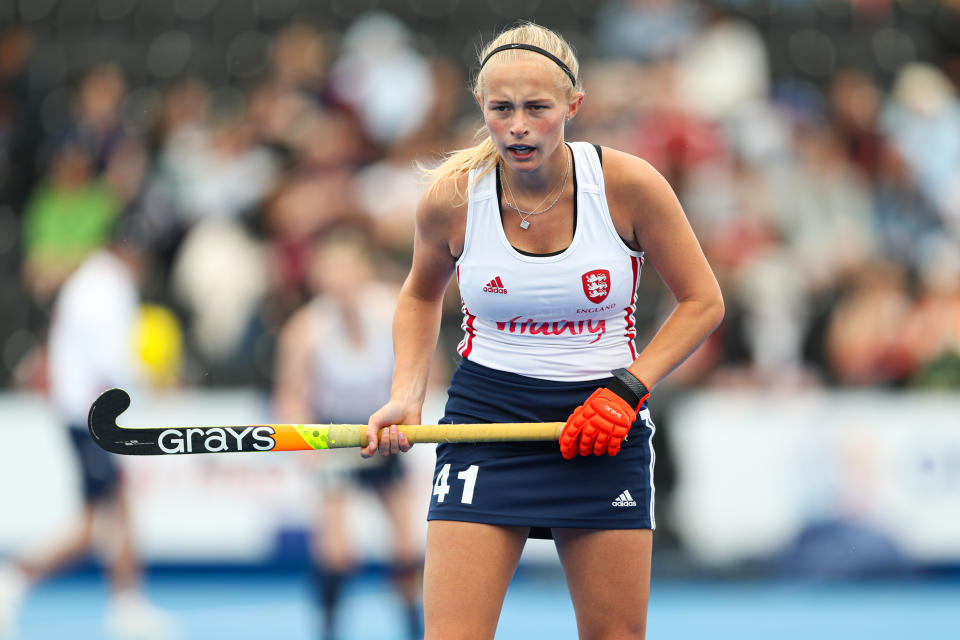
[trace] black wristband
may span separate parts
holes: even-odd
[[[622,368],[611,371],[614,379],[606,386],[612,391],[622,398],[632,407],[637,411],[651,394],[643,382],[626,369]]]

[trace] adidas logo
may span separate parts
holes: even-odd
[[[497,276],[483,287],[482,291],[486,292],[502,294],[507,294],[508,292],[504,286],[500,277],[501,276]]]
[[[638,505],[628,490],[624,490],[611,504],[615,507],[634,507]]]

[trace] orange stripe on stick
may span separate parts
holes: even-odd
[[[272,437],[276,445],[272,450],[276,451],[303,450],[308,450],[312,448],[298,432],[295,426],[287,424],[268,425],[276,431]]]

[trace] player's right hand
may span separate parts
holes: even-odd
[[[367,437],[367,445],[361,448],[361,456],[365,458],[371,457],[378,452],[383,456],[409,451],[412,445],[407,441],[406,436],[398,429],[397,424],[420,424],[420,407],[411,407],[395,401],[390,401],[373,414],[369,419],[366,433]]]

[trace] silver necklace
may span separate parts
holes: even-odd
[[[552,189],[533,210],[527,211],[520,208],[510,186],[505,177],[502,164],[499,166],[501,181],[505,186],[509,197],[505,199],[506,204],[517,212],[521,219],[520,227],[523,231],[530,227],[529,216],[538,215],[547,212],[555,206],[564,192],[570,168],[570,156],[566,155],[567,159],[566,167],[563,178],[560,185],[559,191],[550,205],[539,211],[540,207],[554,191]]]

